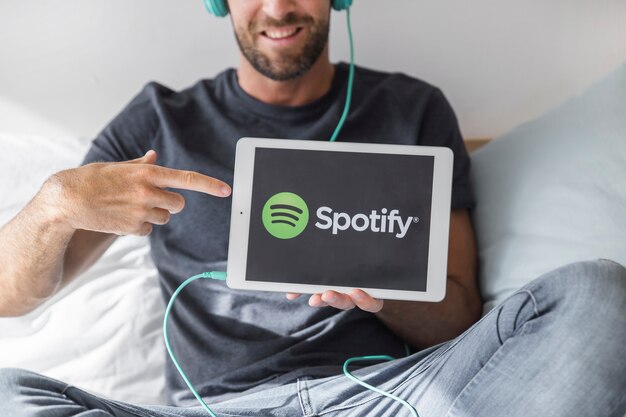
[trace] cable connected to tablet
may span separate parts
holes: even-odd
[[[216,413],[210,408],[198,393],[177,360],[169,342],[168,331],[168,323],[171,310],[177,297],[182,290],[193,281],[200,279],[210,279],[226,281],[226,272],[220,271],[213,271],[199,274],[186,279],[175,291],[171,297],[165,312],[163,324],[163,332],[166,348],[172,361],[188,387],[195,397],[209,414],[213,417],[218,417]],[[419,415],[413,406],[401,398],[372,386],[357,378],[348,371],[348,365],[353,362],[360,361],[385,360],[390,361],[396,359],[387,355],[374,355],[349,358],[343,363],[343,371],[346,376],[358,384],[368,389],[378,393],[400,403],[410,411],[413,417],[419,417]],[[347,18],[347,23],[350,45],[350,66],[346,100],[341,118],[332,135],[329,141],[334,142],[337,138],[347,118],[351,102],[354,73],[354,51],[353,40],[350,21],[349,1],[345,7]],[[405,345],[407,356],[410,356],[410,349]]]
[[[206,272],[191,277],[184,281],[176,290],[170,299],[165,312],[163,324],[163,332],[166,348],[172,361],[190,390],[205,409],[212,417],[218,417],[205,402],[195,389],[180,365],[175,356],[170,345],[168,334],[168,319],[175,300],[179,293],[190,283],[198,279],[207,279],[226,280],[226,273],[222,271],[214,271],[212,272]]]
[[[222,271],[213,271],[211,272],[205,272],[191,277],[185,280],[175,291],[170,299],[165,312],[163,324],[163,332],[166,348],[171,359],[180,374],[190,390],[208,413],[213,417],[218,417],[216,413],[210,408],[198,393],[177,360],[169,342],[168,331],[168,323],[171,310],[177,297],[182,290],[193,281],[200,279],[212,279],[226,281],[226,273]],[[419,415],[413,406],[412,406],[404,400],[392,394],[386,392],[368,384],[351,374],[348,370],[348,365],[353,362],[360,361],[383,360],[391,361],[396,359],[387,355],[375,355],[371,356],[365,356],[349,358],[344,362],[343,371],[346,376],[358,384],[368,389],[383,395],[400,403],[404,406],[409,409],[413,417],[419,417]],[[408,346],[404,345],[407,349],[407,356],[410,352]]]

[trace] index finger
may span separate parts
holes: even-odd
[[[204,175],[193,171],[173,169],[159,166],[154,166],[158,173],[154,181],[154,185],[163,188],[169,187],[173,188],[190,190],[204,193],[220,197],[225,197],[230,195],[231,191],[231,187],[226,183],[215,178]]]

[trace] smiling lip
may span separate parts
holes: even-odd
[[[273,42],[287,43],[293,39],[301,32],[302,28],[294,26],[292,27],[285,27],[268,29],[261,32],[261,35],[266,39]]]

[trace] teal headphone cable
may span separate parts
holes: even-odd
[[[226,272],[220,271],[214,271],[212,272],[206,272],[191,277],[184,281],[176,290],[171,297],[165,312],[163,324],[163,332],[166,348],[172,361],[185,382],[190,390],[205,409],[212,417],[218,417],[205,402],[195,389],[175,357],[169,342],[168,331],[168,319],[175,300],[181,291],[190,283],[198,279],[207,279],[226,280]]]
[[[168,323],[170,314],[176,298],[183,289],[192,282],[199,279],[210,279],[226,281],[226,272],[220,271],[213,271],[211,272],[204,272],[186,279],[175,291],[172,295],[165,311],[163,322],[163,332],[166,348],[171,359],[179,373],[195,397],[201,404],[211,417],[218,417],[205,402],[195,389],[177,360],[169,342],[168,331]],[[353,375],[348,371],[348,365],[353,362],[360,361],[385,360],[390,361],[396,359],[387,355],[374,355],[349,358],[344,362],[343,371],[346,376],[358,384],[368,389],[378,393],[400,403],[409,409],[413,417],[419,417],[419,415],[413,406],[404,400],[392,394],[386,392],[364,382]],[[350,20],[350,9],[347,5],[346,10],[350,49],[350,66],[346,100],[341,118],[332,135],[330,141],[335,142],[347,118],[351,102],[354,74],[354,48]],[[411,352],[409,346],[404,344],[406,355],[410,356]]]
[[[337,126],[330,140],[331,142],[335,142],[344,124],[348,114],[351,102],[354,73],[354,48],[353,39],[350,20],[350,9],[348,6],[346,9],[347,23],[348,32],[349,36],[350,52],[350,64],[348,84],[346,97],[346,101],[344,107],[343,113]]]
[[[400,403],[404,406],[408,408],[411,413],[413,417],[419,417],[419,415],[413,406],[404,400],[392,394],[386,392],[366,383],[361,380],[357,378],[348,371],[348,365],[352,362],[358,361],[373,360],[386,360],[388,361],[395,360],[395,358],[387,355],[374,355],[368,356],[355,357],[347,359],[344,363],[343,367],[343,371],[346,376],[358,384],[368,389],[376,392],[394,400]]]
[[[212,279],[226,281],[226,272],[220,271],[213,271],[211,272],[205,272],[191,277],[185,280],[175,291],[171,297],[164,314],[163,327],[163,332],[166,348],[172,361],[188,387],[195,397],[202,405],[211,417],[219,417],[211,409],[197,392],[176,358],[169,341],[168,330],[168,323],[171,310],[178,295],[187,285],[196,280],[201,279]],[[349,358],[344,362],[343,371],[346,376],[360,385],[371,390],[397,401],[410,410],[413,417],[419,417],[419,415],[413,406],[404,400],[394,395],[381,390],[366,383],[360,380],[348,371],[348,365],[353,362],[370,360],[395,360],[394,357],[386,355],[375,355],[371,356],[365,356]],[[407,354],[411,352],[405,343],[405,347]]]

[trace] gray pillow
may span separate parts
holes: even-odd
[[[472,155],[472,181],[476,193],[477,207],[473,213],[480,255],[480,285],[485,302],[485,312],[527,283],[543,274],[568,263],[605,257],[626,265],[626,62],[615,71],[580,95],[569,100],[535,120],[522,125],[492,142]]]

